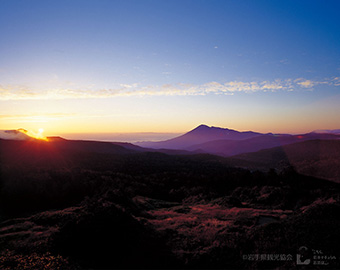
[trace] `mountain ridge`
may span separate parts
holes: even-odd
[[[223,140],[211,141],[186,148],[186,150],[192,151],[196,151],[200,150],[202,152],[223,156],[231,156],[243,153],[251,152],[255,152],[264,149],[268,149],[274,147],[305,141],[318,139],[323,140],[336,140],[340,139],[340,136],[335,134],[328,134],[306,133],[308,134],[295,135],[285,134],[279,135],[271,134],[267,134],[261,135],[247,139],[243,140]]]

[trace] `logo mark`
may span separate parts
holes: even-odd
[[[297,265],[309,265],[311,262],[311,256],[309,251],[307,247],[305,246],[301,246],[298,251],[297,258]]]

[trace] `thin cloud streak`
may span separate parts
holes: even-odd
[[[19,118],[17,119],[28,118],[40,117],[42,116],[46,117],[59,119],[61,117],[71,117],[77,115],[73,113],[48,113],[46,114],[20,114],[14,115],[4,114],[0,114],[0,119],[8,119]]]
[[[254,81],[250,82],[232,81],[221,83],[215,81],[200,85],[179,83],[179,84],[150,85],[142,86],[136,83],[132,84],[120,84],[120,87],[115,89],[100,89],[98,90],[85,88],[83,89],[74,89],[68,88],[64,89],[36,90],[25,87],[8,86],[4,87],[0,86],[0,100],[15,100],[38,99],[78,99],[101,98],[137,96],[202,96],[211,94],[222,95],[233,95],[240,92],[249,93],[260,92],[293,91],[299,89],[307,89],[312,90],[316,85],[336,86],[340,86],[340,77],[333,77],[330,79],[325,79],[321,81],[316,81],[302,78],[294,79],[278,79],[271,81]]]

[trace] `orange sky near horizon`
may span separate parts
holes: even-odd
[[[36,133],[43,127],[45,136],[56,136],[66,134],[78,134],[83,138],[90,137],[94,139],[96,134],[106,134],[151,132],[162,133],[168,138],[165,133],[185,133],[201,124],[244,131],[250,130],[265,133],[306,133],[318,129],[335,129],[340,128],[338,118],[340,110],[333,110],[339,102],[339,96],[332,97],[314,102],[297,109],[287,103],[286,110],[272,109],[271,111],[252,106],[247,109],[243,106],[238,105],[231,108],[226,113],[226,109],[218,107],[205,107],[204,111],[198,108],[199,100],[183,110],[183,104],[176,109],[176,105],[164,102],[162,111],[159,107],[149,109],[147,116],[141,107],[137,106],[139,98],[135,98],[134,110],[130,109],[126,115],[112,113],[109,108],[107,113],[102,105],[102,115],[96,111],[82,114],[79,108],[86,107],[88,102],[92,104],[104,102],[100,100],[87,100],[73,101],[79,103],[75,111],[69,110],[65,113],[50,113],[58,110],[53,108],[54,101],[34,101],[35,104],[43,103],[50,103],[50,106],[45,105],[48,110],[43,114],[34,109],[32,113],[27,112],[23,101],[16,101],[17,104],[23,103],[20,114],[1,115],[0,130],[24,128]],[[70,102],[72,101],[58,101],[57,103]]]

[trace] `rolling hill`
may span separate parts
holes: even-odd
[[[330,180],[337,182],[340,182],[340,140],[310,140],[306,141],[272,148],[250,153],[245,153],[228,158],[229,165],[242,167],[250,169],[257,169],[268,170],[271,168],[281,169],[287,166],[292,166],[299,173]]]
[[[263,149],[267,149],[279,146],[284,145],[310,140],[320,139],[321,140],[336,140],[340,138],[340,135],[330,134],[325,134],[307,133],[309,134],[297,135],[291,135],[285,134],[279,135],[269,134],[257,136],[249,139],[239,140],[221,140],[211,141],[201,144],[189,146],[186,150],[204,153],[208,153],[223,156],[231,156],[249,152],[255,152]]]

